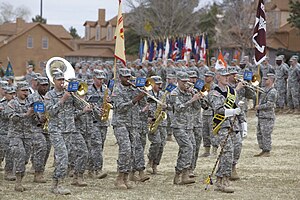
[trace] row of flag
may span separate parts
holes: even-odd
[[[8,64],[6,69],[4,73],[4,71],[5,70],[1,69],[0,74],[1,77],[5,76],[9,77],[7,76],[14,76],[14,74],[13,70],[12,65],[9,59],[8,60]]]
[[[195,59],[197,62],[201,58],[206,60],[208,47],[208,40],[207,35],[203,34],[199,36],[190,36],[174,38],[167,38],[163,41],[157,40],[147,40],[149,39],[140,40],[139,51],[139,57],[142,62],[146,60],[151,61],[161,58],[165,61],[168,59],[172,59],[174,61],[180,60],[184,60],[188,61],[191,59]]]

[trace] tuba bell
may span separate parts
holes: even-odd
[[[51,84],[54,84],[53,77],[53,73],[56,71],[61,71],[64,75],[65,80],[69,81],[67,80],[74,78],[75,78],[75,72],[72,66],[68,61],[63,58],[59,57],[54,57],[50,59],[49,59],[46,64],[46,74]]]

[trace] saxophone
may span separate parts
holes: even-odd
[[[110,109],[113,107],[112,104],[111,104],[107,102],[108,92],[109,88],[107,86],[104,93],[102,108],[103,112],[103,114],[101,116],[101,121],[107,121],[109,117]]]
[[[167,113],[162,110],[163,108],[162,104],[158,104],[154,114],[155,121],[154,122],[149,124],[148,126],[149,130],[149,133],[152,134],[156,133],[158,127],[161,123],[163,120],[167,119]],[[166,101],[166,97],[168,93],[168,91],[166,91],[162,96],[161,102],[162,101],[164,104]]]

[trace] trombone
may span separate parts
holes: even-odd
[[[208,83],[204,84],[204,85],[200,91],[198,91],[194,88],[195,84],[191,82],[186,82],[186,88],[188,89],[193,88],[193,92],[192,92],[193,94],[200,93],[204,96],[207,96],[210,90],[210,85]]]
[[[259,84],[259,79],[260,78],[256,77],[256,75],[253,75],[252,78],[251,82],[248,82],[238,77],[235,77],[236,82],[240,82],[245,86],[254,91],[257,91],[261,93],[265,93],[265,92],[262,88],[258,86]]]
[[[133,83],[132,84],[132,80],[128,80],[127,82],[132,86],[135,88],[136,88],[141,92],[145,94],[150,98],[156,102],[161,105],[167,105],[161,101],[153,96],[146,91],[148,91],[152,90],[153,87],[155,83],[153,79],[149,78],[147,78],[146,81],[145,86],[143,88],[145,89],[142,89],[138,87]]]

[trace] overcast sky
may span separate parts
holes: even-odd
[[[80,36],[84,36],[84,29],[83,25],[86,20],[90,20],[95,21],[98,19],[98,8],[106,8],[106,20],[110,19],[117,15],[118,7],[118,0],[43,0],[43,17],[47,19],[47,24],[61,24],[68,30],[72,26],[76,28]],[[35,16],[40,14],[40,0],[2,0],[0,1],[11,3],[15,8],[21,6],[25,6],[31,11],[31,15],[29,19],[31,22],[31,18]],[[208,3],[214,0],[201,0],[201,6]],[[123,3],[123,12],[128,11]]]

